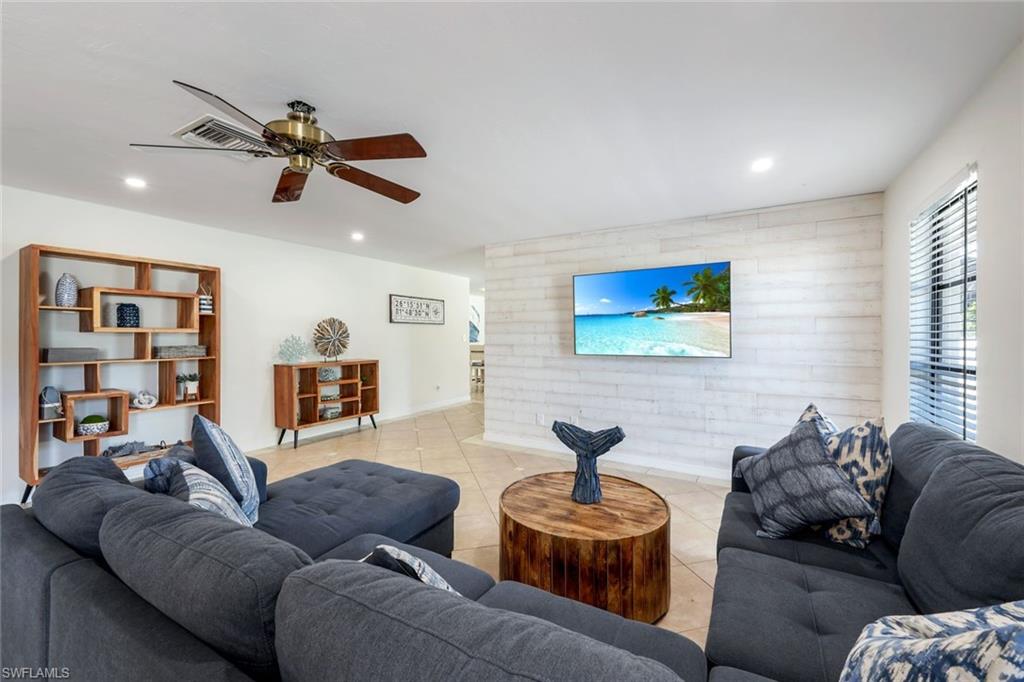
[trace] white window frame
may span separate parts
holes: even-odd
[[[977,434],[977,353],[976,349],[977,275],[977,198],[978,186],[976,169],[971,167],[952,190],[944,192],[940,199],[919,214],[910,226],[910,272],[909,411],[911,421],[935,424],[968,441],[975,441]]]

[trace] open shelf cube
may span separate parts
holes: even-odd
[[[128,391],[113,389],[93,391],[73,391],[63,393],[61,397],[64,411],[64,422],[54,422],[53,429],[54,436],[60,440],[70,443],[92,441],[102,438],[125,435],[128,431],[129,396]],[[76,435],[76,403],[89,400],[107,400],[107,417],[110,423],[109,429],[102,434],[88,435]]]
[[[199,333],[199,295],[180,292],[155,291],[143,289],[131,289],[108,287],[88,287],[79,291],[79,305],[90,310],[80,315],[80,330],[84,332],[120,333],[160,332],[181,333]],[[120,327],[104,325],[102,317],[103,296],[137,297],[171,299],[177,302],[177,319],[175,327]]]

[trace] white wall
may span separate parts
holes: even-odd
[[[489,246],[486,250],[487,329],[486,439],[552,449],[563,448],[549,431],[552,420],[577,418],[587,428],[622,425],[627,439],[604,458],[711,476],[728,477],[732,447],[739,444],[769,445],[785,434],[810,400],[843,424],[880,414],[882,195],[872,194],[717,216]],[[572,274],[719,261],[732,261],[733,359],[577,357],[573,355]]]
[[[1022,411],[1022,384],[1024,380],[1024,333],[1022,329],[1024,272],[1024,172],[1024,43],[1014,51],[942,133],[893,181],[885,193],[884,366],[883,404],[890,424],[907,420],[909,396],[908,364],[909,222],[935,198],[935,194],[969,164],[978,163],[977,219],[978,242],[977,319],[978,443],[1009,457],[1023,460],[1024,418]]]
[[[280,340],[292,333],[308,338],[316,321],[332,315],[346,321],[352,336],[347,357],[379,358],[381,363],[381,417],[387,419],[468,399],[468,282],[466,278],[92,204],[5,186],[3,193],[2,256],[2,378],[2,500],[16,501],[23,485],[17,475],[19,249],[29,242],[215,265],[222,268],[222,424],[244,450],[275,444],[272,366]],[[447,313],[445,326],[388,324],[388,293],[410,294],[445,299]],[[131,435],[153,441],[186,438],[192,410],[184,409],[135,416]],[[106,366],[103,381],[133,391],[144,386],[156,390],[155,365]],[[42,383],[81,389],[81,370],[44,369]],[[56,442],[46,435],[41,448],[44,466],[81,451],[81,447]],[[67,314],[57,322],[45,317],[42,332],[53,340],[66,339],[77,321]],[[64,268],[79,275],[84,287],[103,276],[84,264],[67,261]],[[102,345],[117,342],[110,339],[77,335],[76,345]],[[332,431],[331,427],[303,431],[303,437]]]

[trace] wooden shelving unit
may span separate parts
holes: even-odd
[[[50,426],[56,438],[69,443],[82,443],[84,455],[93,456],[100,454],[102,439],[129,436],[132,417],[140,413],[194,407],[202,416],[220,422],[220,324],[223,302],[221,295],[220,268],[209,266],[33,244],[20,250],[20,301],[19,388],[20,410],[19,447],[19,475],[26,483],[25,499],[46,472],[39,466],[39,436],[41,427]],[[65,362],[40,362],[40,318],[51,313],[79,315],[79,331],[84,334],[133,334],[134,357]],[[134,268],[134,288],[94,286],[80,289],[78,306],[62,307],[40,303],[42,262],[49,258],[83,261]],[[102,316],[103,299],[110,296],[172,300],[177,304],[176,327],[117,328],[105,325]],[[158,367],[158,406],[146,410],[130,408],[127,390],[103,386],[103,366],[125,363],[156,363]],[[66,417],[41,420],[39,408],[42,370],[46,368],[81,366],[83,371],[83,391],[66,390],[62,394]],[[199,295],[189,292],[155,290],[152,286],[153,272],[162,270],[197,274],[198,284],[212,291],[215,313],[199,313]],[[74,400],[107,399],[111,428],[107,433],[86,437],[74,435]],[[207,354],[200,357],[166,359],[152,357],[153,335],[159,333],[191,334],[207,349]],[[178,401],[176,381],[178,362],[196,362],[200,373],[200,400]],[[136,465],[163,454],[159,451],[113,461],[123,468]]]
[[[297,448],[299,431],[307,428],[356,419],[361,426],[362,417],[369,417],[374,428],[376,428],[374,416],[379,413],[379,360],[353,360],[287,364],[275,364],[274,369],[275,403],[275,424],[281,431],[278,443],[282,442],[287,430],[293,430],[293,448]],[[339,379],[319,381],[318,371],[322,368],[337,368],[341,374]],[[320,417],[320,406],[335,406],[341,408],[341,416],[329,419]],[[323,388],[329,389],[328,398],[324,397]]]

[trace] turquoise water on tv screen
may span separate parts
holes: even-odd
[[[643,317],[636,318],[629,314],[609,315],[576,315],[576,350],[577,354],[665,356],[730,357],[730,332],[728,319],[722,320],[700,319],[701,313],[695,315],[686,313],[656,313]]]

